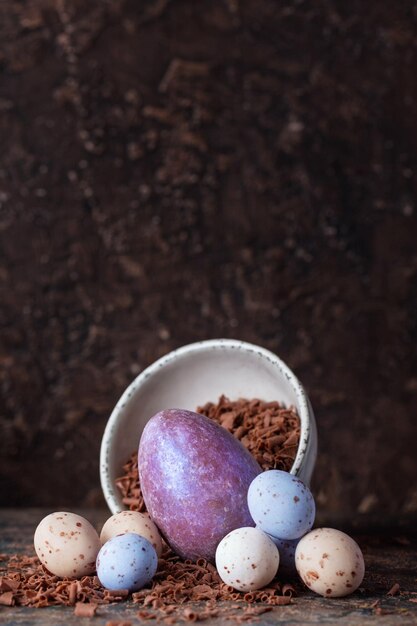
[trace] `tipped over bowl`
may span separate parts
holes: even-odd
[[[197,406],[204,405],[207,401],[216,402],[222,394],[232,399],[245,398],[259,398],[265,401],[277,401],[288,406],[294,406],[300,418],[300,439],[296,456],[290,471],[306,483],[310,483],[317,455],[317,432],[314,414],[305,390],[295,375],[285,363],[273,353],[254,344],[230,339],[216,339],[189,344],[167,354],[145,369],[127,388],[114,408],[106,426],[101,444],[100,459],[100,478],[105,499],[113,514],[126,508],[114,483],[123,472],[123,466],[137,447],[145,425],[152,416],[163,409],[178,408],[195,411]]]

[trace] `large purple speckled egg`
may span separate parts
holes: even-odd
[[[149,420],[142,434],[139,447],[139,472],[142,491],[147,510],[174,551],[183,557],[195,560],[200,556],[214,562],[216,547],[224,536],[236,528],[254,525],[247,506],[247,494],[250,483],[261,471],[260,466],[238,440],[221,426],[204,416],[187,410],[170,409],[159,412]]]

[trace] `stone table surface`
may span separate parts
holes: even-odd
[[[254,618],[253,622],[262,626],[276,623],[296,625],[305,624],[318,624],[365,625],[374,623],[391,625],[402,624],[417,624],[417,537],[403,532],[366,533],[355,535],[364,553],[367,570],[362,587],[350,597],[342,599],[324,599],[308,591],[301,591],[290,606],[276,607],[270,612]],[[46,609],[34,609],[23,607],[0,607],[0,624],[14,625],[45,624],[70,626],[83,622],[87,625],[104,626],[111,620],[129,621],[134,626],[142,622],[137,615],[139,606],[129,602],[99,608],[95,618],[76,618],[71,607],[50,607]],[[0,553],[33,553],[32,540],[34,529],[41,518],[50,511],[40,509],[0,509]],[[98,529],[106,517],[106,511],[100,510],[81,511]],[[217,626],[234,622],[221,617],[206,620],[207,626]],[[400,593],[392,597],[386,595],[394,583],[400,584]]]

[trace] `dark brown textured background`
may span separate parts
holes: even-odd
[[[307,389],[318,417],[320,449],[314,488],[321,510],[350,520],[359,513],[398,517],[417,514],[417,330],[416,83],[417,48],[415,3],[270,0],[88,0],[6,0],[0,4],[0,263],[1,505],[93,505],[101,502],[98,474],[98,450],[106,419],[123,389],[142,368],[174,347],[202,338],[233,337],[256,342],[277,352],[297,372]]]

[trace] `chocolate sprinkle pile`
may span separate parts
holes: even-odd
[[[300,437],[300,421],[294,407],[286,408],[277,401],[265,402],[259,399],[248,400],[242,398],[236,401],[230,401],[226,396],[222,395],[216,404],[210,402],[197,408],[197,412],[203,414],[219,423],[236,437],[253,455],[263,470],[278,469],[289,472],[296,456]]]
[[[293,585],[283,584],[277,580],[264,589],[248,593],[238,592],[231,587],[222,582],[214,566],[203,558],[194,563],[189,560],[183,560],[167,548],[158,564],[158,570],[153,580],[151,590],[144,589],[131,595],[134,601],[142,602],[144,606],[152,606],[153,608],[172,607],[190,602],[208,601],[212,603],[221,600],[235,601],[243,600],[247,603],[263,602],[271,605],[288,604],[295,591]]]
[[[210,402],[196,408],[197,412],[211,418],[229,431],[248,449],[258,462],[263,470],[274,469],[290,471],[297,452],[300,436],[300,421],[298,415],[293,407],[286,408],[277,401],[265,402],[259,399],[248,400],[243,398],[232,401],[222,394],[217,403]],[[129,509],[142,512],[146,511],[139,483],[137,452],[135,451],[123,467],[124,475],[116,480],[116,484],[123,496],[123,502]]]
[[[97,576],[85,576],[80,579],[61,578],[50,573],[40,562],[36,556],[16,555],[0,555],[0,605],[14,606],[12,605],[28,606],[40,608],[48,606],[59,605],[75,606],[76,615],[94,615],[93,608],[101,604],[107,604],[125,599],[129,593],[123,590],[115,592],[104,589],[101,585]],[[82,608],[81,604],[89,603],[88,608]]]
[[[96,576],[85,576],[77,580],[55,576],[48,572],[36,557],[0,555],[0,604],[10,606],[16,605],[40,608],[57,605],[73,606],[75,614],[81,617],[93,617],[100,605],[123,601],[130,597],[132,601],[140,606],[138,616],[141,620],[156,619],[172,624],[180,619],[187,621],[200,621],[220,614],[234,621],[243,621],[270,610],[275,606],[290,604],[295,591],[293,586],[276,580],[264,589],[248,593],[238,592],[222,582],[214,566],[201,558],[195,563],[183,560],[166,547],[162,557],[158,564],[158,570],[150,586],[132,594],[124,590],[114,592],[104,589]],[[220,601],[233,601],[225,604]]]

